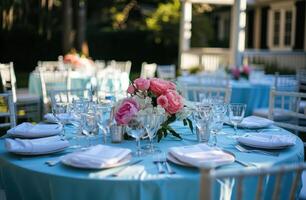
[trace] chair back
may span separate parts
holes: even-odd
[[[140,77],[143,78],[154,78],[155,76],[156,71],[157,67],[157,65],[158,64],[154,63],[149,64],[145,62],[143,64],[142,62],[141,73]]]
[[[69,90],[51,90],[50,93],[51,104],[53,105],[57,102],[71,103],[74,100],[76,100],[84,98],[91,98],[91,94],[89,89],[71,89]]]
[[[275,75],[275,79],[274,86],[277,91],[293,91],[297,92],[299,87],[298,81],[296,77],[296,75],[279,75],[279,73],[276,73]]]
[[[270,167],[250,168],[246,168],[239,170],[227,170],[223,171],[211,169],[211,170],[203,168],[201,171],[201,189],[200,200],[210,200],[217,199],[220,197],[215,197],[216,193],[214,193],[217,185],[220,184],[231,181],[234,185],[227,189],[231,190],[226,198],[231,199],[238,199],[236,200],[248,199],[250,194],[254,195],[252,199],[260,200],[261,199],[269,199],[273,200],[286,199],[297,199],[297,192],[301,183],[301,176],[302,172],[306,169],[306,163],[297,163],[295,164],[288,164],[280,166]],[[247,187],[243,184],[251,179],[255,179],[258,182],[251,188]]]
[[[223,87],[218,87],[202,85],[194,85],[186,84],[182,86],[183,92],[183,96],[187,99],[191,101],[195,101],[198,102],[202,100],[201,98],[223,98],[225,103],[229,103],[230,101],[232,90],[230,86],[230,85]]]
[[[275,121],[275,125],[288,129],[298,132],[298,131],[305,132],[306,132],[306,108],[304,108],[304,112],[300,114],[300,108],[301,100],[306,98],[306,93],[295,92],[279,91],[275,90],[275,88],[272,88],[270,92],[269,111],[269,113],[268,118]],[[286,119],[284,119],[277,121],[276,121],[276,115],[286,116]]]
[[[299,91],[302,92],[306,92],[306,69],[302,69],[298,70],[296,75],[297,77],[297,79],[299,83]]]
[[[8,63],[10,64],[0,64],[0,74],[2,82],[3,91],[6,92],[11,91],[12,95],[13,102],[16,103],[17,99],[16,88],[16,78],[14,70],[13,62]]]
[[[175,65],[158,65],[157,68],[157,77],[162,79],[169,80],[174,80],[176,77],[176,70]]]
[[[69,89],[69,71],[45,71],[44,69],[40,68],[39,69],[39,73],[41,84],[42,94],[43,98],[43,102],[45,105],[49,103],[49,92],[52,90],[58,90],[65,89]]]
[[[111,69],[112,68],[122,71],[120,72],[126,72],[129,76],[131,68],[132,64],[132,62],[130,61],[117,61],[113,60],[109,62],[108,65]]]
[[[0,128],[4,128],[8,127],[11,128],[16,126],[16,113],[15,104],[13,101],[12,93],[10,92],[6,93],[0,93],[0,98],[1,96],[0,103],[1,108],[0,113],[0,117],[8,119],[9,122],[5,121],[4,123],[0,123]]]

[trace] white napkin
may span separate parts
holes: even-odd
[[[85,151],[73,153],[66,155],[62,160],[64,163],[73,166],[83,168],[87,168],[98,169],[111,167],[119,163],[123,160],[131,156],[131,150],[123,148],[114,147],[103,145],[96,145]]]
[[[57,123],[58,121],[52,113],[48,113],[44,115],[44,119],[48,122],[53,123]],[[65,121],[69,121],[70,117],[71,118],[70,114],[66,113],[63,113],[58,115],[61,120]]]
[[[26,122],[23,123],[15,127],[10,129],[7,131],[7,135],[12,137],[29,138],[35,138],[51,136],[59,134],[62,130],[62,128],[60,125],[56,124],[38,124],[34,125],[30,123]]]
[[[256,147],[261,148],[266,148],[270,149],[279,148],[290,146],[295,144],[296,138],[296,136],[287,133],[279,134],[275,134],[275,132],[265,132],[257,133],[253,132],[255,133],[248,133],[248,135],[241,137],[237,137],[237,141],[248,146]]]
[[[251,128],[249,129],[263,128],[267,127],[273,124],[273,121],[265,118],[254,116],[250,116],[243,119],[243,120],[238,126],[242,128]]]
[[[44,154],[49,153],[56,152],[57,150],[61,150],[69,146],[69,142],[67,140],[63,140],[60,136],[53,136],[51,137],[42,138],[36,139],[11,139],[9,138],[5,139],[5,146],[7,150],[7,151],[19,154],[34,155]]]
[[[231,163],[235,161],[235,157],[234,156],[219,149],[211,147],[205,144],[198,144],[196,145],[185,146],[179,147],[173,147],[169,149],[169,153],[180,161],[181,161],[192,166],[199,167],[212,166],[216,166]]]

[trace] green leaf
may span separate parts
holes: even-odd
[[[158,138],[158,142],[160,142],[161,138],[162,140],[163,134],[163,129],[162,128],[158,130],[157,133]]]
[[[188,118],[186,118],[187,121],[190,129],[192,133],[194,133],[192,121]]]
[[[182,138],[177,132],[172,129],[173,130],[169,130],[169,133],[170,131],[172,135],[182,140]]]
[[[187,120],[185,119],[183,119],[183,123],[185,127],[187,124]]]

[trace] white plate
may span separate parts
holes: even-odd
[[[198,168],[198,167],[182,161],[177,158],[174,156],[169,152],[167,155],[167,160],[169,160],[169,161],[178,165],[179,165],[187,167]],[[234,162],[235,162],[236,156],[232,153],[228,151],[224,150],[222,150],[222,151],[231,155],[235,158],[232,162],[222,163],[216,164],[211,166],[213,169],[213,167],[217,167],[230,164]]]
[[[288,135],[288,139],[292,139],[293,142],[290,144],[279,144],[271,142],[257,140],[256,138],[252,140],[245,140],[244,137],[238,137],[237,140],[239,143],[247,146],[255,148],[268,149],[273,150],[273,149],[277,150],[280,149],[284,149],[294,145],[295,144],[295,140],[296,139],[292,138],[296,136],[292,136]],[[269,139],[272,135],[268,133],[256,133],[255,136],[257,135],[261,137]],[[249,135],[245,137],[251,137],[253,136]]]
[[[238,128],[255,129],[260,129],[270,127],[273,123],[273,121],[260,117],[254,116],[251,116],[244,118],[243,122],[237,125]],[[233,126],[233,124],[228,120],[230,119],[226,119],[225,122],[227,124],[231,126]],[[248,125],[246,121],[250,121],[253,120],[258,122],[256,123],[251,123]]]
[[[63,147],[65,148],[62,148],[54,150],[43,152],[9,152],[12,153],[19,155],[30,155],[28,156],[33,155],[43,155],[55,153],[63,151],[68,147]]]
[[[68,166],[79,168],[86,169],[106,169],[111,168],[118,167],[122,165],[124,165],[130,162],[132,157],[131,154],[117,163],[112,165],[109,165],[105,167],[98,168],[86,166],[80,165],[74,164],[76,163],[71,163],[68,158],[71,156],[73,156],[73,154],[69,154],[71,155],[64,156],[61,160],[62,163]]]

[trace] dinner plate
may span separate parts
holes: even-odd
[[[270,127],[273,123],[274,122],[270,120],[265,118],[254,116],[251,116],[244,118],[242,122],[236,126],[239,128],[254,129],[259,129],[266,128]],[[226,124],[232,126],[234,126],[233,125],[228,118],[225,121]]]
[[[130,154],[119,162],[114,164],[103,167],[98,168],[94,167],[87,166],[81,165],[74,163],[72,163],[69,159],[70,156],[73,156],[73,154],[69,154],[69,155],[64,156],[61,160],[62,163],[68,166],[73,167],[85,169],[105,169],[117,167],[124,165],[130,162],[132,158],[131,154]]]
[[[53,150],[42,152],[13,152],[11,151],[9,152],[17,155],[29,155],[27,156],[36,155],[45,155],[59,152],[63,151],[68,147],[63,147],[65,148],[61,148],[59,149]]]
[[[295,143],[295,136],[292,136],[288,135],[288,142],[272,142],[268,140],[274,135],[272,135],[268,133],[257,133],[255,134],[254,135],[254,139],[248,139],[253,136],[252,135],[248,135],[243,137],[238,137],[237,140],[239,143],[250,147],[264,149],[276,150],[283,149],[287,148],[294,145]],[[282,139],[285,141],[286,139],[287,138]],[[261,137],[262,139],[262,140],[260,139]]]
[[[168,152],[167,156],[167,160],[175,164],[187,167],[195,168],[199,168],[198,167],[185,162],[180,160],[180,159],[176,157],[169,152]],[[233,161],[224,163],[220,163],[211,165],[209,166],[208,164],[208,167],[214,168],[219,167],[225,165],[231,164],[231,163],[235,162],[236,158],[236,156],[231,152],[225,150],[221,150],[225,153],[229,154],[234,157]]]

